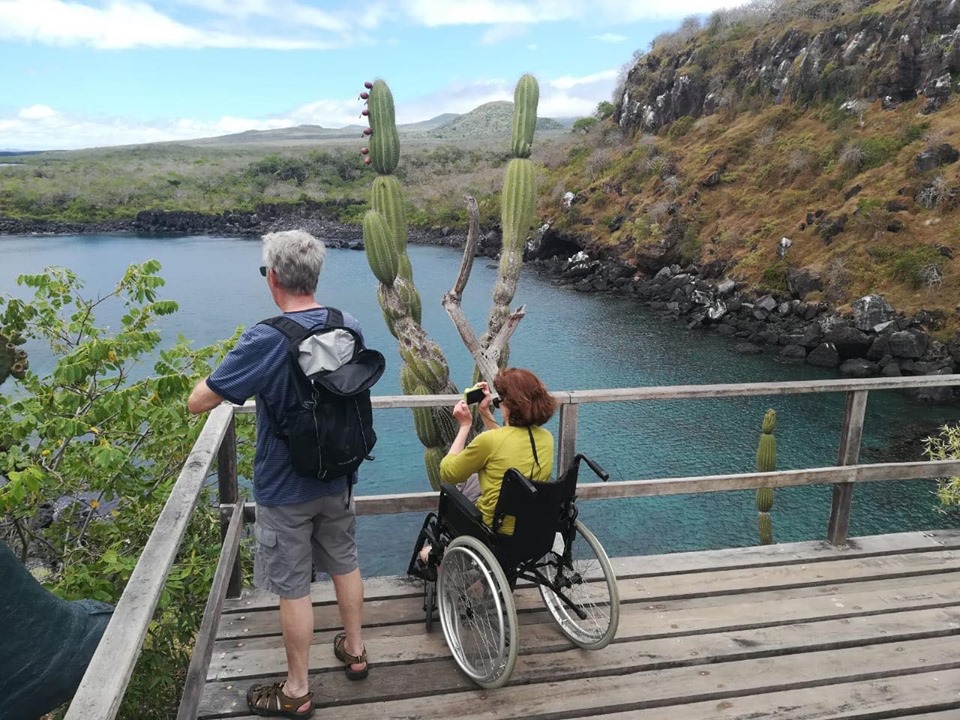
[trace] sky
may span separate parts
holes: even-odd
[[[658,34],[676,29],[683,18],[739,4],[745,0],[409,0],[0,0],[0,150],[70,149],[188,139],[309,124],[335,128],[361,123],[359,94],[365,81],[382,78],[392,87],[399,123],[417,122],[445,113],[465,113],[490,100],[511,100],[517,78],[529,71],[540,81],[540,117],[573,118],[591,115],[600,101],[611,99],[621,69]]]

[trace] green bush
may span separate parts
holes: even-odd
[[[939,434],[925,439],[924,451],[929,460],[953,460],[960,459],[960,424],[946,424],[940,428]],[[953,508],[960,507],[960,477],[939,478],[937,494],[939,500],[944,508]]]
[[[769,265],[762,271],[760,279],[761,285],[767,290],[773,292],[788,292],[787,279],[788,264],[784,261],[780,260],[770,265]]]
[[[944,258],[935,248],[928,246],[917,246],[901,251],[897,256],[892,265],[892,275],[894,280],[907,284],[916,289],[928,284],[931,270],[938,272],[943,268]]]
[[[0,294],[0,334],[23,337],[56,359],[53,368],[43,377],[28,369],[9,394],[0,394],[0,473],[9,480],[0,490],[0,518],[29,530],[21,536],[21,558],[34,553],[52,561],[56,570],[50,589],[66,599],[91,598],[116,604],[199,431],[200,424],[186,412],[185,399],[195,380],[209,372],[209,363],[221,359],[231,341],[193,350],[182,337],[173,347],[160,351],[161,336],[155,320],[178,310],[175,302],[158,299],[160,263],[153,260],[129,268],[110,294],[93,299],[84,296],[80,279],[67,269],[48,269],[44,274],[21,276],[17,283],[33,292],[29,300]],[[182,683],[219,552],[219,515],[208,499],[200,503],[163,592],[119,717],[132,720],[159,720],[175,716]],[[69,506],[48,527],[35,527],[35,509],[64,497],[88,497]],[[96,325],[97,310],[119,304],[123,317],[109,329]],[[252,426],[239,427],[243,448],[252,445]],[[116,502],[110,513],[97,520],[95,510],[105,502]],[[241,473],[250,477],[249,452],[240,457]],[[144,364],[153,361],[153,372],[144,372]]]
[[[678,140],[689,132],[692,128],[695,122],[695,118],[686,115],[678,118],[669,125],[666,130],[666,136],[672,140]]]

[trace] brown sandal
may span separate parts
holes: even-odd
[[[283,683],[275,683],[271,685],[254,685],[247,691],[247,701],[249,710],[255,714],[263,716],[286,717],[298,720],[305,720],[314,714],[315,707],[312,701],[313,691],[298,698],[289,698],[283,692]],[[303,712],[297,709],[309,701],[309,708]]]
[[[339,632],[334,639],[334,652],[337,659],[344,663],[346,676],[350,680],[361,680],[366,678],[369,673],[369,665],[365,647],[359,656],[352,655],[345,650],[346,632]],[[350,667],[354,664],[364,664],[363,670],[355,670]]]

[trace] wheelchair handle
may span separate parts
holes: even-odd
[[[601,480],[605,482],[609,480],[609,474],[600,466],[584,454],[577,454],[574,459],[575,462],[584,461],[590,468]]]

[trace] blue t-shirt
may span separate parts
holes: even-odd
[[[257,396],[256,428],[256,447],[254,465],[254,497],[257,503],[267,506],[287,505],[311,501],[319,497],[340,494],[347,490],[348,476],[322,481],[297,475],[293,469],[286,444],[276,436],[262,403],[267,403],[274,416],[280,418],[285,410],[296,402],[296,393],[290,381],[290,371],[287,353],[288,341],[281,331],[266,325],[258,324],[246,330],[224,360],[207,379],[208,388],[230,402],[240,405],[253,396]],[[313,308],[283,314],[307,328],[327,322],[327,308]],[[359,324],[354,317],[344,311],[342,324],[362,335]],[[357,482],[355,473],[351,482]]]

